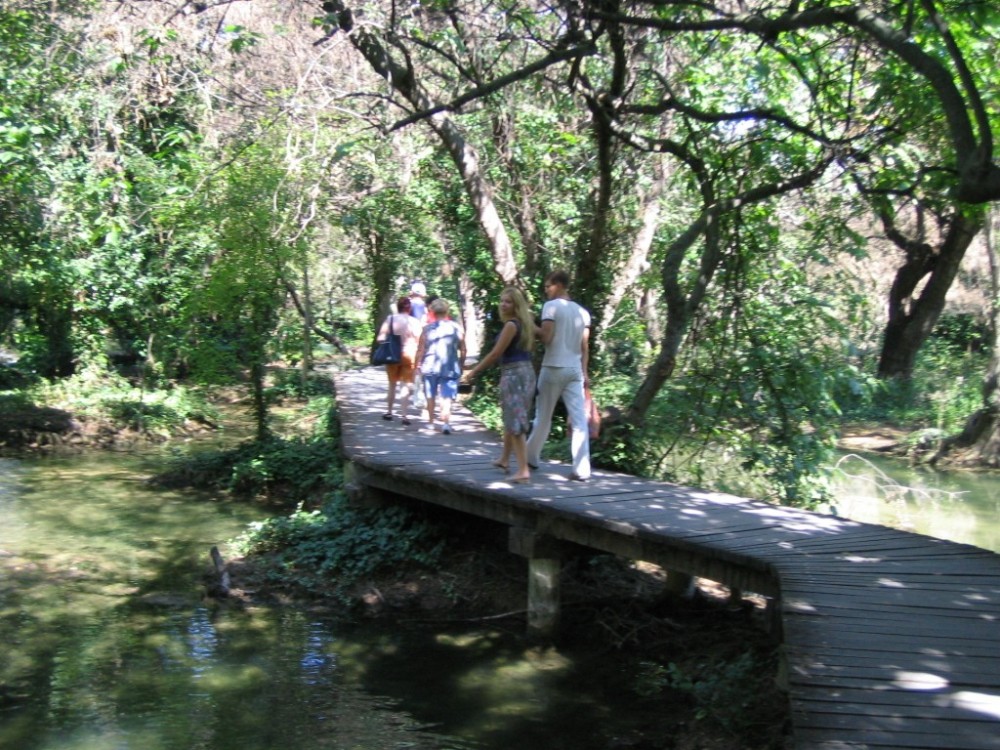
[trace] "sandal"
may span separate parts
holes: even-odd
[[[387,412],[387,413],[383,414],[382,417],[383,420],[390,421],[394,418],[392,414]]]
[[[407,426],[411,425],[411,420],[405,417],[401,419],[401,421],[402,425]]]
[[[508,464],[503,463],[500,459],[498,459],[491,462],[494,467],[500,469],[506,473],[509,469]]]

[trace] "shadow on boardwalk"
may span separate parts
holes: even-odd
[[[655,563],[671,570],[768,596],[782,637],[795,747],[828,750],[852,748],[937,748],[951,750],[1000,749],[1000,556],[972,547],[878,526],[756,502],[724,494],[604,472],[585,485],[568,481],[569,467],[548,462],[528,485],[514,485],[497,476],[489,462],[497,450],[497,437],[466,416],[451,437],[381,421],[383,383],[381,371],[366,369],[340,374],[336,380],[344,450],[359,486],[400,494],[509,524],[515,537],[529,539],[524,549],[529,558],[550,543],[577,545]]]

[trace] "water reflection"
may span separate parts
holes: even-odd
[[[855,454],[843,454],[836,464],[834,493],[836,498],[833,510],[840,515],[854,520],[883,525],[949,540],[973,545],[1000,553],[1000,478],[994,474],[963,472],[941,472],[910,466],[904,462],[879,456],[862,456]]]
[[[348,625],[300,608],[235,607],[202,598],[202,574],[212,568],[208,551],[262,515],[251,506],[150,488],[143,480],[155,469],[155,458],[116,455],[22,461],[0,460],[0,750],[344,750],[394,748],[449,750],[542,750],[603,748],[615,732],[641,722],[648,711],[629,689],[630,677],[613,656],[525,650],[519,638],[498,630]]]
[[[143,483],[148,468],[141,459],[117,456],[0,462],[0,747],[22,750],[199,749],[225,750],[412,747],[416,748],[473,747],[467,743],[435,735],[410,715],[346,682],[337,665],[333,624],[318,622],[299,610],[240,609],[202,600],[201,573],[209,568],[209,547],[234,535],[260,512],[239,503],[219,503],[187,494],[151,490]]]

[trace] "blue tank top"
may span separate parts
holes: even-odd
[[[520,347],[521,323],[517,320],[513,320],[516,327],[516,332],[515,336],[501,356],[501,365],[509,364],[522,361],[530,361],[533,353]],[[502,334],[498,333],[497,338]]]

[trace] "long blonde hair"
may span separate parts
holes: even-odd
[[[520,333],[519,344],[522,349],[530,352],[534,346],[535,332],[534,318],[527,300],[523,292],[516,287],[508,286],[501,293],[501,298],[505,295],[509,295],[513,303],[513,314],[509,317],[504,319],[504,323],[510,320],[516,320],[520,322]]]

